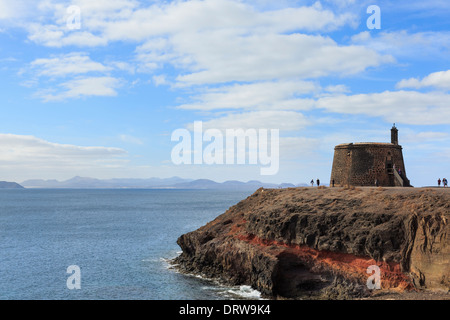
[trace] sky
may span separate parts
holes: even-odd
[[[341,0],[301,1],[189,0],[185,1],[87,0],[56,1],[52,0],[0,0],[0,180],[21,182],[28,179],[69,179],[75,176],[99,178],[166,178],[174,176],[193,179],[204,178],[221,182],[227,180],[306,183],[313,179],[329,182],[335,146],[341,143],[360,142],[390,142],[390,130],[394,122],[398,128],[408,177],[414,186],[435,185],[438,178],[450,177],[450,9],[447,0],[414,1],[371,1]],[[174,133],[184,129],[195,141],[195,123],[201,123],[203,132],[225,132],[233,129],[256,130],[261,145],[279,152],[277,170],[269,176],[260,169],[268,164],[259,157],[257,163],[175,163],[172,151],[182,140],[173,139]],[[260,133],[264,130],[279,130],[278,144],[273,145]],[[193,156],[204,151],[209,141],[204,141],[200,148],[185,149],[183,155]],[[374,4],[379,10],[368,10]]]

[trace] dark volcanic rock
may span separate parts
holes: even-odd
[[[376,188],[295,188],[279,190],[261,188],[248,198],[240,202],[206,225],[179,238],[178,243],[184,252],[175,261],[181,270],[218,278],[232,284],[248,284],[270,297],[301,298],[334,298],[339,299],[369,296],[372,292],[366,286],[368,265],[380,266],[382,288],[402,290],[414,288],[450,290],[448,223],[450,216],[450,191],[446,190],[392,188],[388,189]]]

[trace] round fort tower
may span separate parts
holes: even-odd
[[[407,178],[402,152],[402,148],[398,143],[398,130],[394,125],[391,130],[391,143],[351,143],[336,145],[335,150],[331,176],[330,185],[341,186],[349,185],[358,186],[410,186],[410,182]]]

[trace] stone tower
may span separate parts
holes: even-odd
[[[402,152],[402,148],[398,143],[398,130],[394,124],[391,130],[391,143],[350,143],[337,145],[335,149],[330,185],[339,186],[351,185],[356,186],[399,186],[406,187],[411,185],[407,177]]]

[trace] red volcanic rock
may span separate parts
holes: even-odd
[[[380,188],[312,188],[262,189],[240,202],[206,225],[197,230],[181,236],[178,241],[183,253],[175,260],[181,270],[221,279],[230,284],[247,284],[260,291],[264,296],[274,298],[328,298],[334,299],[367,297],[376,292],[367,287],[368,267],[374,265],[380,267],[381,290],[450,290],[450,245],[448,236],[450,212],[450,191],[442,189]]]

